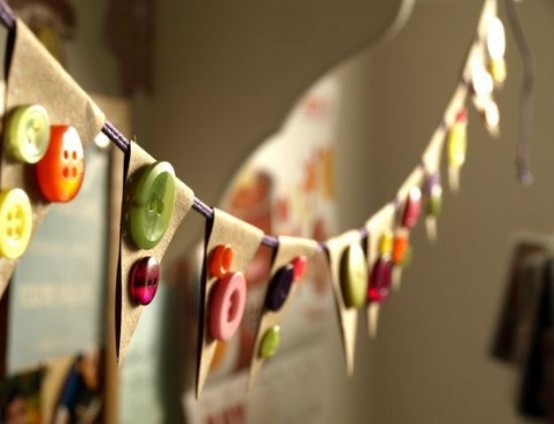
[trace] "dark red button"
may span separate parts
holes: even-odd
[[[383,303],[387,300],[390,293],[392,278],[392,260],[388,257],[380,257],[374,265],[371,273],[368,291],[368,301],[371,302]]]
[[[278,270],[269,285],[265,302],[266,308],[272,311],[277,311],[281,309],[285,302],[289,294],[294,277],[294,268],[292,264],[287,264]]]
[[[402,221],[402,226],[406,228],[411,229],[415,227],[419,218],[421,212],[422,202],[422,194],[420,188],[415,186],[410,189],[406,202],[403,216]]]
[[[158,262],[155,257],[144,257],[133,264],[130,272],[129,281],[129,286],[130,296],[133,301],[141,305],[147,305],[154,299],[160,279],[160,268]]]

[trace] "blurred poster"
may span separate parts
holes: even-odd
[[[165,333],[161,331],[167,314],[167,309],[171,307],[170,298],[175,295],[170,288],[164,284],[160,284],[155,299],[144,312],[133,336],[133,341],[130,345],[124,361],[120,368],[120,408],[117,422],[124,424],[143,423],[159,423],[164,422],[164,410],[160,388],[162,384],[162,363],[164,359],[164,353],[160,347],[164,345],[163,341]]]
[[[337,232],[337,219],[334,166],[335,145],[337,134],[337,115],[340,97],[339,84],[333,77],[320,80],[295,106],[280,131],[262,144],[245,163],[231,182],[223,197],[220,208],[262,229],[265,233],[308,237],[318,240],[325,240]],[[325,268],[314,266],[308,272],[308,277],[299,288],[282,325],[282,340],[278,355],[272,360],[281,378],[273,380],[272,389],[264,387],[264,382],[257,382],[257,402],[269,390],[275,390],[281,382],[285,385],[279,391],[294,393],[293,386],[301,381],[292,375],[296,372],[289,363],[291,352],[299,352],[300,347],[306,345],[315,346],[334,313],[329,275],[317,271]],[[233,399],[248,399],[242,397],[247,385],[242,378],[227,380],[233,374],[248,368],[271,263],[271,250],[262,245],[247,272],[248,296],[246,310],[240,330],[230,342],[218,344],[207,385],[208,389],[201,399],[222,398],[228,398],[223,393],[234,392]],[[210,403],[186,401],[187,413],[193,422],[211,423],[234,422],[204,419],[204,410]],[[299,389],[303,394],[300,399],[313,389],[304,387],[312,382],[304,381]],[[249,410],[246,414],[250,417],[258,414]],[[221,400],[223,408],[232,405]],[[196,259],[201,256],[199,247]]]
[[[43,423],[41,409],[41,386],[44,373],[42,369],[23,372],[5,379],[0,384],[0,402],[1,414],[0,423],[7,424],[38,424]]]
[[[323,360],[317,346],[287,354],[286,360],[272,361],[265,366],[256,384],[256,389],[250,393],[245,390],[248,376],[246,371],[205,389],[200,400],[196,400],[193,393],[189,392],[183,401],[186,412],[186,423],[191,424],[199,424],[290,423],[315,424],[323,421],[322,410],[322,376],[325,371]]]
[[[107,239],[109,155],[108,150],[100,148],[93,143],[86,148],[85,178],[79,194],[72,202],[65,204],[53,204],[34,237],[12,279],[9,304],[7,370],[8,374],[40,364],[44,359],[75,355],[80,352],[96,349],[103,344],[107,257],[106,253]]]

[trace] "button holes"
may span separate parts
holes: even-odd
[[[71,156],[73,160],[77,160],[77,153],[76,151],[72,151],[72,152]]]
[[[22,208],[18,208],[15,214],[16,214],[16,218],[19,220],[23,220],[23,211],[20,209]]]
[[[63,150],[63,158],[66,160],[70,159],[69,158],[69,152],[67,150]]]
[[[236,315],[239,298],[238,300],[238,294],[235,290],[231,296],[230,299],[230,303],[228,311],[228,322],[234,321],[233,320],[235,315]]]
[[[69,176],[69,172],[70,174],[69,168],[65,167],[64,166],[62,173],[64,178],[68,178]]]
[[[7,229],[7,233],[8,237],[12,238],[13,236],[13,229],[12,227],[8,227]]]
[[[77,169],[78,168],[74,167],[72,169],[72,177],[75,178],[77,177]]]
[[[13,214],[14,213],[10,212],[7,215],[7,219],[8,221],[12,221],[13,219]]]

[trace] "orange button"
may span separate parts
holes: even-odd
[[[233,251],[231,247],[227,245],[217,245],[212,251],[210,255],[209,262],[209,270],[210,276],[219,278],[220,279],[224,277],[230,270],[232,265],[233,257]]]
[[[81,186],[84,176],[84,150],[79,136],[75,128],[65,125],[58,125],[50,127],[50,143],[45,156],[36,164],[38,183],[42,194],[49,202],[67,202],[73,199],[77,194]]]

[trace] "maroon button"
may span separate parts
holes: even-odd
[[[382,303],[386,301],[390,293],[392,277],[392,260],[388,257],[380,257],[374,265],[370,278],[368,292],[368,298],[369,302],[373,302]]]
[[[287,264],[279,269],[275,274],[268,288],[265,304],[267,309],[274,311],[280,310],[284,304],[288,296],[294,277],[294,268],[292,264]]]
[[[160,268],[158,262],[155,257],[144,257],[133,264],[130,272],[129,281],[129,290],[131,299],[135,302],[141,305],[148,305],[153,299],[156,293],[160,277]]]
[[[419,187],[415,186],[410,189],[406,202],[403,216],[402,221],[402,226],[406,228],[411,229],[416,225],[421,211],[422,201],[422,195],[421,191]]]

